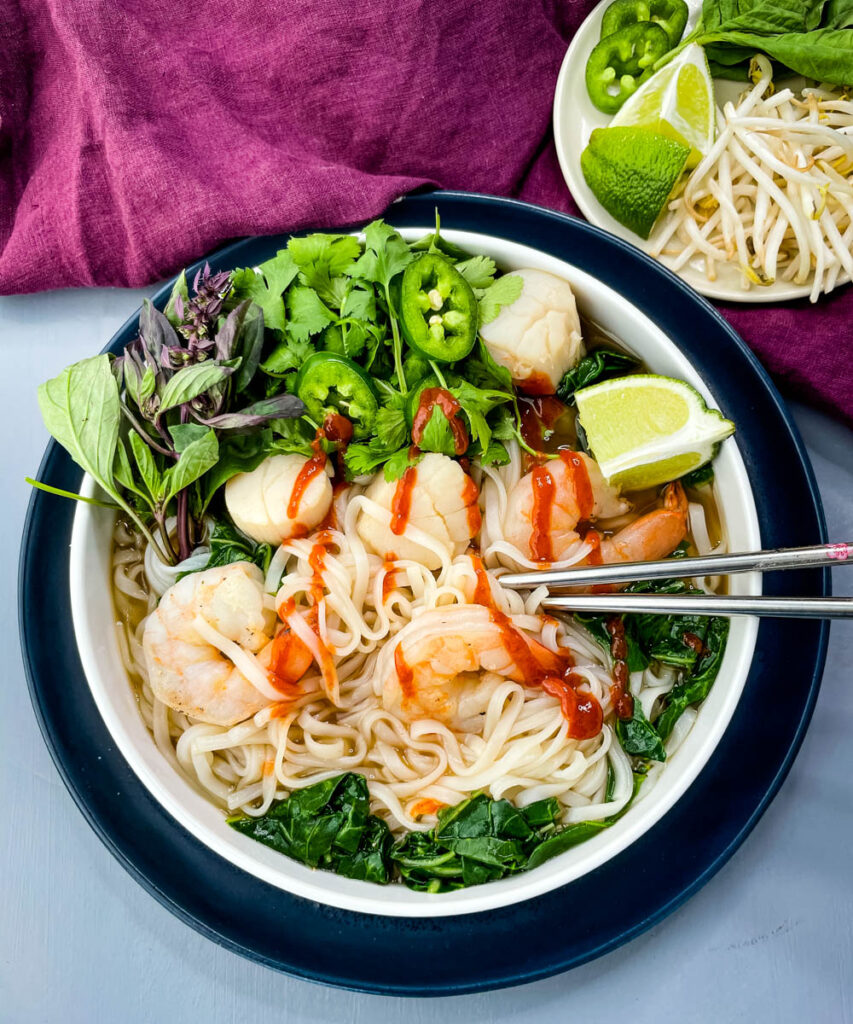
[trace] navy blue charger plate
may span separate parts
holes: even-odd
[[[337,910],[287,894],[241,871],[198,842],[156,803],[115,748],[91,697],[78,656],[71,620],[68,552],[74,504],[34,490],[23,537],[19,585],[22,644],[33,704],[44,736],[61,776],[88,822],[131,875],[168,909],[209,938],[255,961],[313,981],[375,993],[429,995],[470,992],[531,981],[562,971],[614,949],[663,919],[707,882],[744,840],[782,784],[805,733],[817,696],[829,632],[826,622],[762,620],[753,664],[740,704],[713,757],[687,793],[663,819],[625,852],[589,875],[536,899],[483,914],[433,919],[398,919]],[[440,192],[406,198],[390,207],[386,218],[397,227],[429,225],[438,206],[444,227],[478,231],[532,246],[576,265],[616,289],[650,317],[685,351],[712,391],[723,413],[738,424],[737,439],[752,483],[765,548],[826,542],[822,510],[811,469],[796,429],[772,383],[743,342],[709,304],[668,271],[631,246],[580,221],[522,203],[481,196]],[[209,258],[214,270],[258,264],[284,246],[285,236],[248,239],[228,246]],[[829,573],[812,569],[766,577],[765,591],[772,594],[823,595],[829,592]],[[48,445],[39,478],[57,487],[76,491],[82,474],[55,442]],[[113,338],[108,347],[115,352],[137,333],[135,316]],[[154,299],[161,308],[170,292],[167,286]],[[642,865],[642,885],[637,885],[637,865]]]

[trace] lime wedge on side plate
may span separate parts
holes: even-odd
[[[634,375],[610,380],[578,391],[575,395],[579,418],[592,453],[608,481],[627,490],[651,487],[676,479],[710,461],[719,443],[734,432],[736,426],[715,410],[710,410],[696,390],[682,381],[657,375]]]
[[[610,126],[593,130],[588,146],[581,154],[581,169],[587,183],[602,205],[615,219],[643,238],[648,238],[675,185],[680,178],[690,151],[688,146],[647,128]]]
[[[611,126],[629,126],[649,128],[687,145],[691,151],[686,164],[688,169],[695,167],[714,143],[716,123],[716,109],[712,80],[704,50],[698,44],[690,44],[676,57],[652,76],[627,100],[611,122]]]

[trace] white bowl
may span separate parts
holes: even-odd
[[[751,664],[757,632],[756,619],[734,619],[720,673],[688,736],[670,760],[655,786],[612,827],[534,870],[504,880],[446,894],[422,894],[400,885],[381,886],[308,868],[230,829],[222,812],[199,793],[162,757],[143,721],[119,654],[110,587],[110,556],[113,513],[81,502],[75,513],[70,556],[70,584],[74,627],[81,660],[94,699],[112,738],[136,775],[158,802],[197,839],[241,869],[266,882],[304,898],[348,910],[389,916],[434,917],[485,911],[534,897],[579,878],[619,854],[650,828],[681,798],[710,758],[734,712]],[[618,294],[577,267],[526,246],[475,233],[446,230],[443,236],[472,252],[488,254],[506,268],[532,266],[553,272],[570,280],[582,312],[643,358],[653,371],[689,381],[714,406],[714,398],[679,348],[649,319]],[[735,439],[725,441],[715,464],[718,499],[731,550],[757,550],[760,546],[759,526],[748,477]],[[731,591],[745,594],[760,594],[760,577],[753,573],[731,577]],[[413,239],[433,229],[428,225],[421,230],[407,229],[403,235]],[[82,492],[92,494],[94,484],[87,477]]]

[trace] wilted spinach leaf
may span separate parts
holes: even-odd
[[[273,552],[272,547],[268,544],[257,544],[237,530],[231,523],[223,520],[215,523],[210,540],[210,554],[207,562],[196,569],[178,575],[178,579],[193,572],[197,572],[242,561],[252,562],[266,574]]]
[[[632,719],[617,720],[616,731],[622,746],[629,755],[659,761],[665,760],[664,741],[668,738],[677,719],[689,705],[700,702],[706,697],[719,669],[728,633],[728,620],[695,615],[671,616],[638,613],[623,615],[627,648],[626,662],[630,672],[645,669],[653,660],[683,670],[682,678],[664,699],[664,710],[650,723],[635,699]],[[637,593],[648,592],[674,594],[696,593],[696,588],[682,580],[638,581],[625,588],[626,592]],[[586,628],[594,640],[609,653],[611,642],[605,616],[576,614],[575,619]],[[683,556],[683,552],[673,553],[673,557]]]
[[[389,854],[393,839],[387,824],[369,813],[369,795],[365,777],[355,773],[346,773],[293,792],[289,798],[276,802],[265,815],[256,818],[239,816],[228,819],[228,823],[238,831],[312,867],[318,867],[349,877],[385,884],[390,880]]]
[[[625,373],[638,365],[639,360],[627,354],[604,348],[600,348],[583,357],[575,366],[564,375],[557,389],[557,395],[563,402],[571,402],[576,391],[593,384]]]
[[[713,618],[709,622],[704,641],[704,649],[693,671],[674,687],[667,696],[665,706],[655,723],[656,728],[663,741],[668,738],[677,720],[686,708],[705,699],[718,673],[725,650],[729,629],[729,619]]]
[[[687,474],[681,478],[681,483],[686,487],[698,487],[711,482],[714,478],[714,473],[713,462],[709,462]]]
[[[396,872],[407,887],[426,892],[445,892],[494,880],[528,870],[608,827],[622,815],[635,797],[645,774],[645,768],[635,772],[633,794],[624,809],[604,820],[565,826],[557,824],[563,809],[555,798],[543,799],[523,809],[480,792],[454,806],[440,810],[435,828],[428,832],[411,832],[395,846],[387,824],[369,813],[368,785],[362,775],[348,773],[314,784],[273,805],[265,815],[256,818],[239,816],[227,820],[233,828],[301,862],[349,877],[385,884]],[[606,800],[613,798],[609,780]]]
[[[666,760],[666,753],[661,738],[656,729],[648,720],[643,712],[640,702],[635,696],[633,703],[633,711],[631,719],[616,719],[616,734],[623,748],[629,755],[662,762]]]

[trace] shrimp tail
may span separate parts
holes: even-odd
[[[663,507],[645,514],[627,526],[614,536],[603,541],[601,545],[602,560],[606,563],[655,560],[668,556],[686,536],[688,525],[688,502],[682,485],[677,481],[667,485],[664,494]]]

